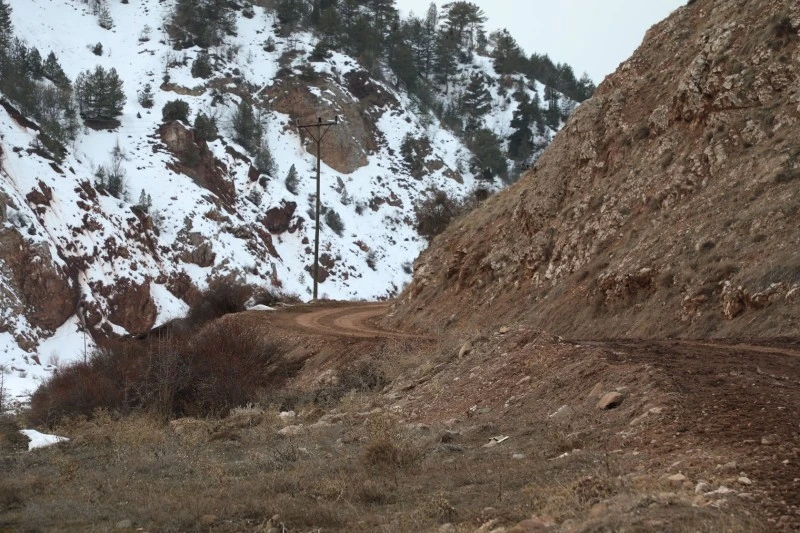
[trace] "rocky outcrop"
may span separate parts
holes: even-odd
[[[48,245],[44,243],[33,244],[28,241],[14,228],[0,228],[0,262],[5,280],[11,285],[4,289],[13,291],[13,297],[3,299],[9,305],[21,307],[19,315],[24,314],[32,325],[48,330],[53,331],[63,324],[75,311],[77,303],[77,297],[66,274],[54,261]]]
[[[213,266],[216,259],[216,255],[213,250],[213,244],[202,234],[195,232],[190,232],[179,237],[183,248],[180,258],[183,262],[193,264],[205,268]]]
[[[350,173],[368,164],[367,155],[377,150],[378,142],[375,121],[382,113],[383,106],[388,105],[394,98],[372,81],[361,93],[348,94],[340,85],[325,77],[320,77],[311,84],[295,78],[281,80],[268,90],[268,106],[277,111],[289,115],[293,121],[299,120],[300,124],[315,124],[318,119],[331,120],[335,114],[341,118],[339,124],[328,131],[322,144],[321,157],[325,164],[342,173]],[[301,130],[300,134],[303,143],[309,153],[316,155],[316,143]],[[324,100],[315,95],[322,92],[326,93]],[[361,100],[354,101],[353,95]],[[373,94],[382,96],[370,98]],[[294,128],[293,124],[286,127]]]
[[[186,128],[178,121],[174,121],[163,124],[158,131],[162,141],[170,151],[178,157],[178,161],[174,166],[173,170],[185,174],[191,178],[200,186],[207,189],[217,195],[228,206],[235,204],[235,189],[233,184],[227,177],[227,170],[224,164],[216,159],[209,149],[204,141],[195,141],[193,131]]]
[[[157,315],[157,308],[151,297],[150,290],[150,280],[140,284],[134,283],[127,279],[123,279],[116,284],[113,290],[106,298],[109,306],[107,317],[111,322],[123,327],[132,335],[139,335],[148,332],[154,325]],[[101,295],[104,289],[100,289]]]
[[[439,236],[415,264],[415,279],[403,297],[396,316],[422,326],[503,321],[518,317],[564,336],[635,336],[782,335],[798,333],[800,308],[794,295],[800,285],[800,215],[796,203],[800,188],[800,6],[780,0],[750,3],[727,0],[696,0],[651,29],[636,54],[601,84],[594,98],[581,105],[532,170],[514,186],[484,203],[483,207]]]
[[[291,230],[292,226],[292,222],[297,206],[296,202],[282,202],[280,206],[272,208],[267,211],[263,220],[264,225],[269,232],[275,234],[280,234]]]

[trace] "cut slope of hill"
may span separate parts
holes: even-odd
[[[441,234],[415,264],[415,280],[403,296],[396,315],[425,329],[452,323],[481,324],[518,319],[566,336],[698,337],[795,335],[800,327],[800,246],[798,199],[800,192],[800,36],[800,5],[782,0],[748,3],[726,0],[700,0],[691,2],[651,29],[635,55],[600,85],[595,97],[581,106],[525,178]]]

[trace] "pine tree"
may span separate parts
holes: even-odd
[[[126,100],[122,87],[123,83],[115,68],[112,67],[108,72],[103,85],[103,89],[101,101],[101,116],[108,117],[115,117],[122,114],[122,110]]]
[[[78,75],[75,84],[75,90],[81,116],[88,119],[110,119],[120,115],[126,100],[122,87],[122,81],[114,68],[107,71],[98,65],[93,72],[85,71]]]
[[[233,134],[234,141],[238,143],[250,152],[255,154],[260,146],[263,129],[258,119],[255,114],[252,106],[246,100],[242,100],[235,113],[232,120]]]
[[[469,51],[474,50],[476,34],[483,24],[487,19],[482,9],[478,6],[470,2],[463,1],[449,2],[443,6],[443,18],[446,28],[453,32],[455,39],[459,46],[463,46]]]
[[[13,40],[13,27],[11,19],[12,8],[6,2],[6,0],[0,0],[0,56],[4,54],[2,53],[9,48]]]
[[[278,0],[276,7],[276,14],[279,22],[283,25],[294,26],[301,20],[303,13],[303,9],[302,0]]]
[[[97,15],[98,25],[104,29],[110,30],[114,25],[108,5],[105,3],[103,3],[98,6]]]
[[[192,63],[191,70],[192,77],[209,78],[213,73],[210,55],[207,50],[201,50]]]
[[[194,122],[195,138],[196,141],[212,141],[218,139],[218,131],[216,121],[213,117],[209,117],[201,112],[196,117]]]
[[[596,86],[588,74],[589,73],[584,72],[582,76],[578,82],[580,95],[580,98],[577,99],[579,102],[591,98],[596,90]]]
[[[287,190],[292,194],[296,195],[298,191],[297,188],[299,183],[298,174],[296,168],[294,164],[292,164],[285,179],[285,185]]]
[[[538,99],[531,100],[526,90],[523,88],[514,94],[518,102],[518,107],[514,112],[512,120],[510,124],[514,130],[509,138],[508,153],[511,159],[528,163],[534,149],[532,128],[541,118]]]
[[[330,48],[336,47],[341,44],[342,22],[340,18],[338,10],[334,4],[333,4],[321,10],[320,18],[317,26],[323,42]]]
[[[61,87],[69,86],[70,82],[59,62],[54,52],[51,51],[48,55],[43,65],[42,70],[43,76],[58,86]]]
[[[137,99],[139,103],[143,108],[148,109],[152,108],[154,105],[154,96],[151,85],[152,84],[146,83],[142,89],[137,93]]]
[[[111,165],[105,169],[107,180],[107,190],[110,195],[120,199],[125,199],[126,195],[126,172],[122,164],[125,159],[125,155],[117,139],[117,142],[112,150],[111,157]]]
[[[98,191],[104,192],[107,187],[107,177],[105,167],[99,166],[95,173],[95,179],[96,177],[95,185]]]
[[[325,214],[325,222],[340,238],[343,234],[344,228],[344,224],[340,216],[333,209],[329,209]]]
[[[429,78],[433,67],[436,55],[437,34],[439,22],[439,16],[436,4],[432,2],[429,7],[423,25],[423,38],[421,42],[421,46],[423,53],[423,69],[426,79]]]
[[[521,49],[514,38],[505,29],[491,35],[496,44],[491,55],[494,61],[494,67],[496,72],[500,74],[509,74],[520,70],[525,59]]]
[[[186,48],[196,45],[205,48],[221,44],[224,35],[234,33],[236,26],[235,15],[228,0],[177,0],[170,21],[171,26],[182,35],[179,45]]]
[[[33,47],[29,51],[26,58],[26,65],[25,67],[28,74],[31,79],[38,80],[42,79],[43,75],[43,65],[41,55],[37,48]]]
[[[398,40],[392,47],[389,59],[389,65],[400,80],[408,90],[414,92],[418,83],[419,73],[413,52],[405,40]]]
[[[470,81],[464,92],[462,99],[462,108],[464,112],[468,117],[466,127],[466,132],[473,131],[479,127],[480,119],[491,110],[491,96],[486,86],[484,76],[481,74],[475,73],[471,75]]]
[[[261,173],[269,175],[273,175],[275,173],[274,166],[274,162],[269,145],[265,138],[261,142],[255,157],[254,163],[257,170]]]
[[[188,103],[180,99],[176,99],[168,102],[162,107],[162,120],[166,122],[169,121],[180,121],[188,124],[188,117],[190,113],[190,108]]]
[[[561,120],[561,110],[559,105],[560,99],[560,95],[554,87],[549,85],[545,87],[544,94],[544,99],[547,104],[547,108],[545,112],[545,119],[549,127],[555,130],[560,126]]]
[[[365,0],[364,3],[372,14],[373,18],[373,25],[380,39],[379,43],[383,43],[393,25],[398,19],[398,13],[395,7],[395,0]]]
[[[456,71],[456,58],[458,51],[458,43],[452,31],[443,31],[439,33],[436,46],[436,61],[434,71],[437,77],[437,81],[445,86],[445,92],[449,94],[450,83],[452,78]]]
[[[146,192],[143,188],[140,194],[139,201],[137,205],[144,213],[149,213],[150,209],[152,206],[152,200],[150,195],[146,193]]]
[[[471,168],[478,178],[490,181],[496,177],[500,177],[505,180],[508,172],[508,164],[501,147],[501,142],[497,135],[487,129],[479,129],[470,139],[468,145],[473,153],[473,157],[471,161]]]

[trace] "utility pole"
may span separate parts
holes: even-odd
[[[313,291],[313,300],[317,302],[318,296],[318,280],[319,258],[320,222],[321,198],[321,144],[322,140],[332,126],[338,125],[339,119],[338,114],[333,121],[329,121],[323,122],[322,118],[318,117],[317,123],[313,124],[301,125],[298,120],[296,124],[298,130],[305,130],[311,137],[315,141],[317,149],[316,186],[316,217],[314,259],[313,280],[314,278]]]

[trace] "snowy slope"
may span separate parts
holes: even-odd
[[[349,94],[344,77],[360,68],[355,60],[336,52],[325,62],[308,63],[308,56],[317,41],[309,34],[295,34],[290,42],[273,33],[273,13],[256,6],[254,19],[237,14],[237,34],[210,52],[219,59],[214,80],[193,79],[189,68],[200,49],[173,51],[162,28],[172,1],[142,0],[126,4],[109,2],[115,25],[111,30],[102,29],[87,5],[78,0],[11,0],[15,32],[45,56],[53,50],[70,79],[97,65],[118,69],[127,99],[118,129],[103,131],[84,128],[59,166],[27,150],[37,133],[21,125],[0,107],[0,192],[9,198],[8,219],[1,228],[18,231],[29,245],[49,248],[54,268],[63,274],[74,293],[74,305],[83,300],[92,333],[138,334],[141,315],[154,314],[145,326],[157,326],[186,312],[186,284],[202,291],[214,277],[233,276],[252,285],[273,286],[310,300],[314,224],[307,213],[313,204],[315,159],[306,149],[293,125],[295,118],[267,107],[263,110],[266,135],[275,163],[275,174],[254,182],[250,177],[251,167],[234,154],[246,152],[230,139],[230,120],[244,90],[266,102],[282,67],[296,70],[310,64],[335,92]],[[416,116],[405,94],[375,80],[376,85],[400,105],[371,109],[377,146],[367,151],[366,163],[348,174],[322,164],[322,201],[337,213],[345,226],[341,236],[322,223],[321,250],[334,265],[320,286],[320,297],[334,299],[371,299],[393,297],[411,278],[410,266],[426,243],[413,231],[413,204],[429,190],[436,187],[462,197],[475,188],[475,180],[464,165],[470,154],[461,141],[431,117]],[[60,364],[82,359],[93,347],[92,334],[84,337],[76,314],[56,329],[33,324],[8,273],[0,270],[0,299],[15,303],[0,310],[0,365],[4,370],[4,387],[21,399]],[[236,193],[231,206],[186,175],[176,172],[176,155],[170,152],[159,135],[162,105],[177,98],[189,103],[192,120],[199,111],[217,118],[222,137],[208,146]],[[115,144],[123,148],[127,197],[121,200],[95,191],[95,170],[109,163]],[[400,154],[406,136],[429,138],[434,166],[422,177],[411,177]],[[496,110],[485,118],[486,126],[506,139],[516,103],[493,90]],[[296,202],[290,230],[269,235],[264,229],[265,212]],[[357,105],[360,100],[351,94],[343,103],[315,84],[307,87],[321,106]],[[199,239],[214,252],[212,263],[205,267],[188,260]],[[155,106],[148,110],[138,105],[137,94],[148,82],[155,90]],[[134,208],[142,190],[152,197],[151,216],[146,221]],[[301,175],[296,196],[287,190],[283,180],[292,164]],[[481,69],[489,76],[496,77],[487,58],[476,57],[468,69]],[[52,198],[44,205],[31,202],[30,192],[50,190]],[[248,199],[255,188],[262,198],[258,205]],[[90,51],[97,42],[104,46],[100,57]],[[267,51],[264,43],[271,38],[275,43],[275,51]],[[166,73],[170,85],[161,85]]]

